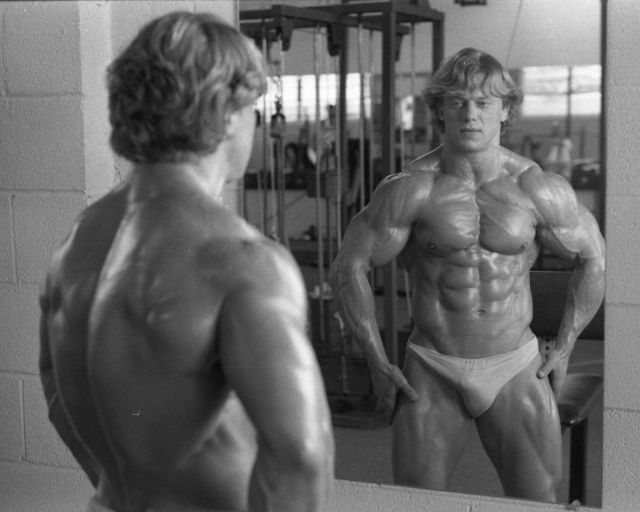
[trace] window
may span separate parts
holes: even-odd
[[[283,112],[288,122],[316,121],[316,77],[312,74],[306,75],[285,75],[281,77],[283,102]],[[320,118],[324,120],[327,116],[327,106],[336,104],[338,96],[338,76],[334,74],[320,74],[319,84]],[[348,120],[359,119],[361,106],[360,73],[348,73],[347,77],[346,90],[346,114]],[[273,111],[278,90],[277,78],[270,77],[268,91],[266,95],[267,107],[269,111]],[[371,101],[370,94],[371,73],[363,75],[364,81],[364,108],[366,115],[370,116]],[[262,109],[262,100],[258,104]]]
[[[522,87],[524,95],[522,110],[522,117],[559,116],[565,116],[569,113],[573,116],[591,116],[600,114],[601,100],[600,88],[601,78],[601,65],[590,65],[588,66],[563,66],[525,67],[522,71]]]

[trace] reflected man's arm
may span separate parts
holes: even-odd
[[[49,301],[47,295],[43,294],[40,299],[40,345],[39,364],[40,376],[47,405],[49,418],[62,440],[69,449],[84,471],[94,487],[98,485],[99,477],[91,456],[83,443],[76,434],[58,394],[49,342],[48,324],[49,318]]]
[[[596,314],[604,298],[605,286],[605,245],[597,222],[591,213],[578,202],[574,191],[565,179],[553,173],[531,171],[524,179],[524,188],[529,190],[539,216],[538,235],[544,246],[558,256],[567,259],[573,259],[576,263],[569,285],[565,307],[554,347],[539,372],[539,377],[543,378],[551,373],[551,382],[557,397],[565,379],[569,357],[573,349],[576,339]]]
[[[376,190],[369,205],[354,217],[347,228],[342,245],[332,266],[330,275],[332,288],[339,311],[348,328],[365,354],[371,373],[374,391],[387,420],[391,419],[398,390],[404,391],[410,399],[416,400],[417,395],[397,366],[390,364],[382,342],[376,316],[374,296],[366,275],[372,268],[388,263],[402,251],[409,238],[414,218],[410,200],[404,195],[406,176],[395,175],[382,183]]]

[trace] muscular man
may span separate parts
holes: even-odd
[[[444,141],[441,146],[411,163],[408,170],[388,177],[377,189],[370,203],[351,221],[331,272],[332,284],[343,317],[368,359],[374,391],[390,420],[393,416],[393,470],[396,483],[435,489],[446,489],[474,422],[483,444],[498,472],[506,495],[552,501],[561,476],[561,435],[555,396],[562,386],[575,340],[597,311],[604,294],[604,244],[595,219],[578,201],[570,185],[560,176],[543,172],[536,164],[500,146],[501,126],[508,122],[521,95],[508,74],[493,57],[468,47],[444,62],[434,75],[426,97]],[[397,257],[409,274],[414,327],[408,342],[403,371],[389,362],[382,343],[366,272]],[[528,275],[542,244],[561,257],[574,259],[576,263],[559,332],[546,361],[541,359],[536,338],[530,329],[533,305]]]
[[[53,259],[41,301],[41,374],[52,422],[97,488],[88,510],[185,512],[222,510],[281,511],[324,511],[332,484],[334,444],[324,388],[312,348],[306,336],[306,291],[292,256],[224,207],[220,199],[226,181],[241,178],[250,155],[255,121],[253,102],[264,90],[266,81],[263,60],[251,42],[213,15],[178,12],[160,17],[146,26],[109,68],[108,79],[112,147],[135,165],[131,174],[119,187],[86,209]]]

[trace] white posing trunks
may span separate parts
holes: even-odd
[[[426,366],[434,371],[460,392],[466,408],[472,417],[476,418],[485,412],[493,403],[495,399],[504,386],[534,360],[539,354],[538,340],[535,336],[531,341],[512,351],[492,356],[481,358],[460,358],[441,354],[437,351],[414,344],[409,340],[405,350]]]

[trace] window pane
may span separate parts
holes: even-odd
[[[564,66],[546,66],[544,67],[527,67],[523,68],[522,88],[525,95],[534,94],[567,94],[569,70]]]
[[[600,92],[590,92],[588,93],[572,94],[571,99],[571,115],[600,115],[601,100],[601,96]]]
[[[536,95],[526,95],[523,101],[521,114],[523,117],[550,116],[565,116],[567,113],[567,95],[543,94],[538,94]]]
[[[288,122],[303,122],[307,119],[314,123],[316,116],[316,76],[312,74],[305,75],[286,75],[282,77],[283,112]],[[322,74],[319,79],[320,119],[326,119],[328,115],[328,105],[335,105],[338,97],[338,76],[334,74]],[[361,111],[360,98],[360,73],[350,73],[347,75],[346,92],[345,97],[346,101],[347,119],[351,120],[358,119]],[[275,108],[275,102],[278,92],[278,79],[270,77],[266,97],[268,112],[272,113]],[[370,91],[369,87],[371,76],[368,72],[364,77],[364,110],[366,116],[370,116]],[[258,105],[262,109],[262,99]]]
[[[572,92],[580,93],[585,92],[599,92],[601,83],[601,65],[593,65],[591,66],[578,66],[572,67],[572,86],[571,88]]]

